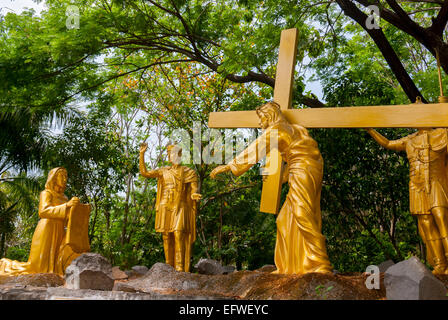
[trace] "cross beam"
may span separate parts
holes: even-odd
[[[448,127],[448,103],[426,104],[416,104],[406,105],[372,106],[352,107],[324,108],[289,109],[283,109],[282,112],[291,124],[298,124],[307,128],[384,128],[388,127],[417,128],[429,128]],[[263,183],[262,195],[260,203],[260,211],[274,214],[278,213],[281,189],[282,161],[280,153],[276,150],[271,150],[271,154],[266,163],[267,168],[274,162],[273,168],[280,168],[275,172],[270,172],[266,177]],[[209,128],[260,128],[259,119],[255,111],[230,111],[226,112],[212,112],[209,116]]]
[[[346,107],[328,108],[313,108],[281,110],[289,122],[293,124],[298,124],[307,128],[368,128],[372,127],[381,128],[392,127],[415,128],[448,127],[448,103],[439,103],[435,104],[421,104],[378,106]],[[258,116],[255,111],[230,111],[226,112],[212,112],[209,116],[209,128],[260,128]]]
[[[357,128],[390,127],[448,127],[448,103],[430,104],[418,104],[391,106],[379,106],[324,108],[298,109],[291,109],[294,72],[297,49],[298,32],[295,28],[282,31],[280,43],[279,55],[275,80],[274,99],[280,106],[284,115],[291,124],[298,124],[307,128]],[[279,168],[274,172],[270,172],[264,179],[259,211],[276,214],[279,208],[283,162],[277,149],[273,149],[266,160],[266,168]],[[209,114],[209,128],[259,128],[259,120],[255,111],[232,111],[227,112],[214,112]]]

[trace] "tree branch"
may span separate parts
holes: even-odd
[[[422,101],[426,102],[421,93],[405,69],[399,58],[381,29],[368,29],[365,22],[369,17],[360,10],[349,0],[335,0],[339,5],[346,15],[350,17],[358,23],[371,37],[379,49],[386,60],[389,66],[395,75],[398,81],[411,102],[415,102],[418,96],[422,97]],[[360,2],[365,0],[356,0]]]
[[[386,0],[386,1],[389,5],[399,17],[400,17],[410,25],[416,25],[416,24],[408,15],[402,8],[395,0]]]
[[[436,18],[432,20],[432,24],[429,30],[433,32],[439,36],[442,37],[444,29],[445,29],[446,25],[448,22],[448,1],[444,1],[440,10]]]
[[[399,0],[396,2],[403,3],[423,3],[421,2],[427,3],[442,4],[445,2],[442,0]]]
[[[390,10],[385,8],[378,3],[375,5],[377,5],[380,10],[380,14],[381,18],[388,22],[397,28],[414,37],[415,39],[425,45],[426,38],[426,34],[425,29],[420,26],[412,20],[406,14],[406,18],[405,18]],[[372,5],[372,3],[368,0],[354,0],[365,7]],[[359,24],[365,29],[365,21]],[[362,13],[352,2],[349,3]],[[397,5],[397,11],[403,10]],[[346,0],[343,2],[348,3],[349,1]]]

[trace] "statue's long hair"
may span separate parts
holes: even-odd
[[[55,190],[55,187],[54,187],[57,175],[60,172],[64,172],[67,176],[67,172],[65,168],[61,167],[57,167],[50,170],[45,186],[45,189],[51,191],[51,192],[60,193]]]
[[[290,131],[291,134],[294,130],[291,125],[284,116],[278,103],[274,101],[270,101],[265,104],[260,106],[256,108],[257,116],[258,114],[259,118],[262,113],[268,119],[269,123],[269,127],[276,126],[281,126],[285,130]]]

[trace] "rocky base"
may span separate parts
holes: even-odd
[[[392,269],[380,274],[380,289],[368,289],[366,285],[367,273],[339,273],[331,274],[311,273],[303,275],[284,275],[272,273],[274,266],[266,266],[254,271],[237,271],[227,274],[223,273],[213,274],[188,273],[175,271],[173,267],[163,263],[157,263],[145,272],[133,272],[129,277],[119,270],[112,270],[113,287],[101,287],[103,290],[97,290],[96,281],[87,281],[88,288],[74,288],[71,284],[69,276],[64,277],[54,274],[33,274],[10,277],[0,276],[0,300],[220,300],[224,299],[229,300],[377,300],[394,299],[388,297],[387,291],[392,292],[384,280],[387,275]],[[437,276],[441,286],[448,287],[448,275]],[[408,264],[415,261],[409,259]],[[422,275],[417,272],[417,276]],[[395,265],[402,268],[399,264]]]
[[[340,300],[376,300],[385,298],[385,290],[368,290],[365,285],[365,277],[362,273],[349,275],[337,274],[327,274],[313,273],[302,275],[281,275],[268,272],[250,271],[240,271],[225,275],[206,275],[180,272],[176,272],[172,267],[161,263],[156,263],[144,277],[128,281],[119,281],[115,283],[114,290],[130,292],[155,292],[169,296],[181,294],[192,296],[206,296],[212,298],[260,300],[319,300],[323,299]]]
[[[386,295],[383,282],[379,290],[367,289],[365,285],[366,276],[361,273],[353,274],[326,274],[312,273],[304,275],[281,275],[258,271],[242,271],[220,275],[208,275],[180,272],[175,271],[171,266],[161,263],[157,263],[144,275],[140,277],[134,277],[128,280],[116,280],[112,291],[81,289],[68,289],[62,277],[52,274],[34,274],[0,278],[0,300],[167,300],[218,300],[216,299],[238,300],[242,299],[251,300],[371,300],[385,299]]]

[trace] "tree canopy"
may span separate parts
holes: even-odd
[[[138,176],[138,146],[145,140],[150,146],[149,165],[154,168],[166,162],[164,146],[180,130],[192,139],[196,129],[201,131],[201,151],[209,144],[213,135],[207,126],[208,112],[253,109],[272,96],[281,29],[299,28],[298,60],[294,82],[294,108],[411,103],[419,96],[426,102],[435,102],[440,94],[437,73],[437,55],[443,71],[448,72],[448,43],[446,29],[448,18],[448,1],[436,0],[407,1],[385,0],[274,1],[230,0],[219,1],[181,0],[80,0],[74,4],[68,0],[46,0],[46,9],[39,14],[30,10],[0,15],[0,253],[23,259],[36,221],[36,200],[45,180],[45,174],[54,166],[65,166],[68,171],[68,196],[76,195],[93,206],[89,234],[93,250],[105,255],[117,265],[150,264],[164,259],[160,235],[154,231],[156,182]],[[343,271],[363,271],[367,265],[382,262],[385,258],[399,260],[414,254],[425,257],[408,204],[407,163],[405,156],[380,149],[363,130],[314,129],[310,132],[317,140],[325,161],[324,182],[322,194],[323,232],[326,236],[330,259],[336,268]],[[195,244],[194,259],[205,256],[250,269],[273,263],[275,235],[275,216],[258,213],[262,179],[256,166],[247,174],[237,178],[225,175],[215,182],[207,177],[216,164],[203,162],[187,164],[197,172],[203,197],[198,212],[198,239]],[[383,131],[389,138],[400,137],[410,131],[389,129]],[[322,96],[305,88],[312,80],[322,88]],[[372,27],[372,7],[378,12],[377,27]],[[247,145],[250,133],[240,135]],[[284,185],[283,198],[288,190]]]

